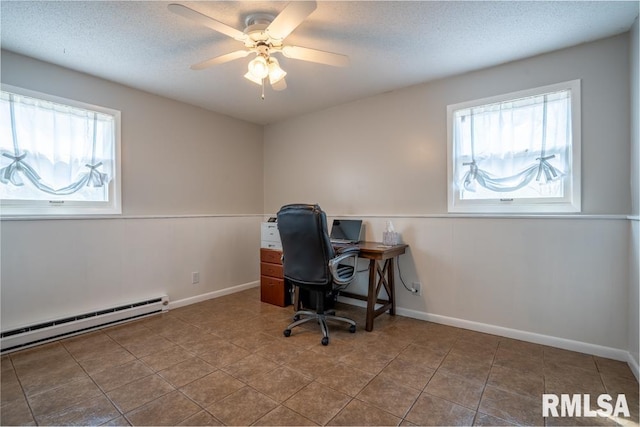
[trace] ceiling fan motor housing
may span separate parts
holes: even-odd
[[[248,47],[258,46],[262,43],[266,45],[281,45],[281,41],[278,42],[270,37],[266,30],[271,23],[275,18],[273,15],[265,13],[256,13],[248,16],[245,20],[245,26],[244,33],[247,34],[248,38],[244,44]]]

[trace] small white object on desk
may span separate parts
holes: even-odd
[[[383,233],[383,246],[393,246],[399,244],[399,235],[394,229],[393,225],[391,221],[387,221],[385,230]]]

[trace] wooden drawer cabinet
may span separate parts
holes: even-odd
[[[261,263],[260,267],[261,275],[261,301],[272,304],[284,307],[291,304],[289,288],[283,277],[283,269],[281,260],[282,252],[276,249],[261,248],[260,257]]]

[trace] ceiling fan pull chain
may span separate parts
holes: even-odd
[[[261,99],[263,100],[265,99],[264,86],[265,88],[264,80],[266,79],[262,79],[261,84]]]

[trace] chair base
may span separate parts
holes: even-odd
[[[294,318],[294,322],[287,326],[283,333],[285,337],[291,336],[291,329],[311,321],[315,320],[319,323],[323,336],[321,341],[322,345],[328,345],[329,341],[329,335],[327,321],[337,321],[346,323],[350,325],[349,331],[354,334],[356,330],[356,322],[350,319],[344,317],[336,316],[333,310],[321,314],[316,312],[305,310],[295,311]],[[307,316],[303,318],[299,318],[302,316]]]

